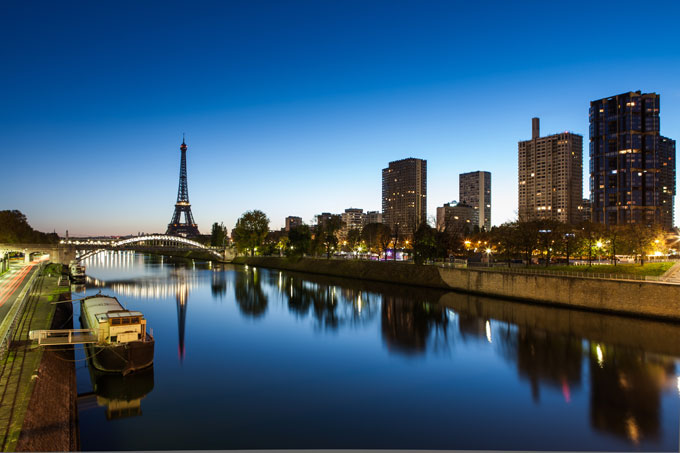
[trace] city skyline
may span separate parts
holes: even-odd
[[[517,217],[516,144],[530,135],[529,118],[540,117],[545,135],[569,131],[588,138],[588,110],[591,101],[631,91],[654,92],[661,96],[661,131],[675,141],[680,137],[680,92],[674,76],[680,66],[672,18],[679,9],[674,3],[652,3],[647,11],[660,23],[654,36],[621,37],[619,49],[597,46],[620,25],[604,22],[600,38],[567,35],[543,21],[558,12],[564,20],[584,30],[592,17],[609,14],[607,4],[588,5],[588,15],[578,12],[585,5],[498,5],[493,9],[435,1],[426,9],[414,2],[361,4],[295,2],[287,5],[207,4],[199,9],[170,4],[163,8],[149,4],[115,8],[105,5],[44,5],[39,12],[17,2],[9,5],[8,16],[13,18],[3,32],[13,45],[0,51],[8,69],[1,75],[6,109],[1,113],[5,154],[3,178],[8,188],[0,197],[0,208],[21,210],[36,229],[74,235],[133,234],[139,231],[163,232],[176,197],[178,148],[182,132],[187,132],[187,166],[193,215],[201,233],[208,233],[213,222],[223,222],[230,230],[244,210],[260,209],[270,217],[272,230],[283,227],[285,216],[298,215],[308,224],[319,212],[340,213],[351,206],[370,211],[381,210],[380,170],[389,162],[412,156],[429,161],[427,216],[433,217],[437,207],[459,197],[455,175],[482,169],[494,174],[492,224],[497,225]],[[55,203],[49,192],[58,192],[68,203]],[[516,25],[531,20],[531,31]],[[488,32],[479,34],[477,24],[484,23]],[[584,183],[583,197],[590,195]]]

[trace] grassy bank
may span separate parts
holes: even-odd
[[[636,264],[626,263],[614,265],[603,265],[599,264],[590,266],[586,265],[552,265],[547,267],[543,266],[530,266],[529,269],[581,273],[606,274],[626,274],[644,276],[661,276],[672,267],[674,263],[670,262],[661,262],[659,263],[647,263],[643,266]]]

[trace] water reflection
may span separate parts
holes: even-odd
[[[448,318],[444,309],[439,305],[426,302],[415,302],[394,296],[385,296],[382,301],[381,320],[381,330],[383,338],[389,350],[409,355],[425,353],[428,340],[432,335],[436,337],[440,335],[446,338],[447,334]]]
[[[154,370],[152,366],[126,376],[116,373],[107,373],[99,371],[93,365],[88,364],[93,392],[78,394],[78,406],[81,411],[101,407],[106,408],[106,416],[108,420],[142,415],[141,401],[154,389]]]
[[[262,288],[262,282],[258,270],[259,269],[246,267],[245,272],[235,272],[234,291],[234,296],[241,312],[248,317],[257,318],[262,317],[267,310],[268,298]]]
[[[564,399],[567,403],[571,401],[571,394],[574,388],[579,388],[581,384],[583,351],[580,339],[524,326],[518,327],[506,325],[499,329],[499,337],[502,354],[508,359],[515,362],[520,376],[529,381],[534,402],[540,402],[540,384],[547,386],[562,392]]]
[[[629,439],[633,444],[638,445],[642,439],[658,440],[660,436],[661,396],[664,389],[673,388],[675,381],[675,365],[672,359],[605,345],[590,343],[589,356],[591,387],[591,397],[590,416],[593,427],[604,432]]]
[[[178,354],[180,361],[183,361],[185,354],[185,337],[186,319],[189,290],[188,286],[182,282],[178,287],[175,295],[177,307],[178,329]]]
[[[678,417],[668,415],[677,404],[675,359],[680,355],[680,326],[673,324],[537,306],[441,291],[239,266],[192,269],[201,263],[190,263],[185,268],[163,262],[163,275],[148,274],[138,278],[88,279],[89,288],[109,288],[122,296],[176,300],[179,360],[185,358],[185,330],[192,325],[219,330],[228,318],[229,330],[218,343],[211,335],[197,335],[190,347],[197,360],[185,363],[177,385],[186,390],[191,371],[210,383],[203,368],[215,353],[224,356],[230,372],[220,375],[229,385],[214,381],[209,395],[231,402],[229,409],[217,402],[215,410],[201,406],[212,420],[243,427],[237,423],[252,409],[259,414],[271,414],[267,436],[283,432],[297,439],[305,439],[285,416],[300,424],[351,412],[365,423],[354,411],[359,407],[377,418],[391,416],[380,408],[395,407],[394,433],[381,432],[379,439],[403,438],[410,424],[400,424],[399,417],[417,407],[426,423],[437,428],[435,448],[455,448],[461,445],[485,446],[484,439],[467,439],[466,430],[489,424],[479,409],[484,403],[496,419],[523,434],[507,433],[497,426],[487,426],[490,432],[507,440],[506,448],[525,449],[533,428],[549,431],[540,435],[559,437],[568,425],[574,440],[566,449],[637,449],[666,450],[677,445]],[[240,346],[244,320],[274,319],[252,344],[252,353],[246,353]],[[335,392],[317,393],[305,378],[322,375]],[[401,398],[395,402],[392,392],[378,390],[386,375]],[[461,426],[455,437],[447,429],[448,421],[458,416]],[[353,387],[353,379],[343,369],[361,371],[362,383]],[[368,445],[391,447],[388,441],[375,440],[367,430]],[[338,442],[316,446],[358,448],[359,444]],[[261,377],[278,365],[275,382]],[[304,356],[329,358],[307,364],[299,358]],[[301,368],[297,374],[286,371],[289,362]],[[416,381],[433,390],[420,392],[412,383]],[[248,322],[247,335],[262,324]],[[309,341],[309,328],[316,334],[322,341]],[[165,327],[173,330],[175,310],[169,305],[172,324]],[[191,297],[193,315],[187,318],[188,302]],[[295,447],[308,445],[304,442],[278,445]],[[278,357],[287,350],[297,351],[289,357]],[[280,431],[269,427],[282,419]],[[263,364],[257,360],[276,350]],[[244,439],[240,446],[258,446]],[[156,304],[157,314],[166,306]],[[200,347],[211,352],[201,356]],[[378,389],[364,394],[362,388]],[[289,340],[294,347],[281,347]],[[249,396],[238,399],[241,391]]]

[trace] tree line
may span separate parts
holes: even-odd
[[[29,224],[25,215],[17,210],[2,210],[0,213],[0,243],[16,244],[19,243],[29,243],[52,244],[58,243],[60,237],[55,233],[45,233],[34,230]]]
[[[616,264],[618,255],[632,255],[643,265],[648,255],[666,252],[669,246],[668,240],[669,234],[658,227],[650,227],[638,224],[607,226],[591,222],[584,222],[578,225],[571,225],[552,220],[520,221],[507,222],[488,231],[471,231],[458,225],[438,230],[426,222],[420,223],[415,230],[407,233],[400,232],[398,226],[392,229],[381,223],[366,224],[363,228],[350,230],[341,237],[340,233],[344,225],[340,214],[318,219],[317,225],[311,226],[303,224],[288,231],[269,232],[269,218],[262,211],[255,210],[244,213],[238,220],[232,232],[234,245],[239,253],[251,255],[321,256],[329,258],[340,251],[360,256],[371,253],[386,257],[389,251],[401,250],[407,253],[418,263],[433,260],[456,258],[478,259],[485,255],[496,261],[521,262],[527,265],[537,261],[547,265],[552,262],[562,262],[566,264],[577,258],[587,260],[589,264],[598,258],[605,258]]]

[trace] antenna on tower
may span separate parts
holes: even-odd
[[[185,144],[185,134],[183,131],[183,144]]]

